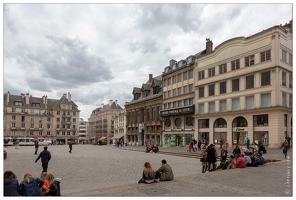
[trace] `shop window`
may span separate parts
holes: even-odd
[[[199,119],[198,122],[198,127],[201,128],[209,128],[209,119]]]
[[[207,145],[208,143],[209,145],[209,132],[199,132],[198,135],[198,140],[199,140],[203,143]]]
[[[214,124],[214,128],[227,128],[227,124],[226,120],[222,118],[219,118],[215,120]]]
[[[268,126],[268,115],[255,115],[253,116],[254,122],[253,120],[254,126]]]
[[[247,120],[243,117],[238,117],[234,119],[233,124],[232,126],[235,127],[247,127],[248,125]]]
[[[247,136],[246,132],[233,132],[233,139],[232,143],[235,145],[245,145],[245,143]]]
[[[222,139],[223,143],[224,144],[227,139],[227,132],[214,132],[214,138],[212,139],[214,139],[213,143],[216,144],[220,144],[220,139]]]
[[[268,132],[264,131],[256,131],[258,132],[254,132],[253,139],[254,137],[254,143],[255,141],[257,145],[260,141],[261,141],[263,145],[268,145],[269,141],[269,136]]]

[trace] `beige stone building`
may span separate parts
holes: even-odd
[[[80,110],[78,110],[78,106],[72,101],[70,93],[64,95],[59,99],[48,99],[46,95],[41,98],[31,96],[29,93],[18,95],[11,95],[9,92],[4,95],[4,139],[14,140],[18,139],[20,142],[31,142],[35,139],[39,139],[40,141],[47,140],[56,141],[66,143],[69,141],[78,141],[79,136],[78,131]]]
[[[194,99],[194,65],[196,58],[204,52],[200,52],[200,53],[190,56],[184,60],[177,61],[173,60],[170,61],[170,65],[165,68],[162,76],[163,82],[163,109],[159,112],[163,120],[163,146],[187,146],[188,142],[194,138],[194,116],[195,112]]]
[[[245,141],[247,137],[252,141],[260,142],[271,147],[279,147],[283,140],[287,135],[292,136],[292,63],[293,47],[292,22],[283,26],[275,26],[250,36],[233,38],[222,43],[212,50],[211,45],[208,53],[200,56],[195,63],[194,74],[195,80],[194,84],[195,90],[195,137],[199,139],[204,139],[211,143],[218,144],[220,139],[227,140],[230,145],[245,145]],[[207,43],[212,44],[211,40],[207,38]]]
[[[98,109],[93,110],[88,120],[89,125],[87,130],[89,138],[93,138],[97,140],[107,140],[107,144],[111,144],[112,143],[112,139],[114,135],[114,123],[115,117],[119,115],[122,109],[115,99],[114,103],[111,99],[108,104],[104,105],[105,104],[101,104],[101,107],[97,108]]]
[[[82,143],[80,142],[84,142],[88,141],[87,133],[88,121],[86,121],[82,118],[80,118],[79,123],[79,142]]]
[[[161,118],[159,112],[162,106],[162,76],[153,77],[153,75],[149,73],[149,78],[147,82],[142,84],[142,88],[134,87],[132,94],[133,94],[133,99],[129,102],[125,103],[127,123],[126,126],[127,126],[126,141],[128,145],[162,145],[162,139],[161,135],[162,129]]]
[[[121,110],[118,116],[115,116],[114,125],[114,135],[112,139],[113,139],[113,143],[117,141],[122,140],[123,140],[125,144],[126,140],[126,110],[125,108]]]

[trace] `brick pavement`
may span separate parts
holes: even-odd
[[[287,178],[287,168],[290,162],[286,161],[271,163],[255,168],[228,170],[203,174],[201,172],[201,167],[198,159],[189,158],[160,154],[153,154],[140,152],[130,150],[133,148],[144,148],[142,147],[128,147],[129,150],[112,146],[73,145],[73,154],[68,153],[68,145],[60,145],[56,146],[49,146],[48,150],[52,153],[52,160],[50,161],[48,171],[53,173],[57,177],[62,178],[61,189],[63,196],[221,196],[265,196],[291,196],[291,190],[288,195],[284,193],[287,188],[287,179],[292,182],[292,178]],[[19,181],[21,181],[25,173],[30,172],[35,176],[39,176],[42,170],[40,161],[35,164],[34,161],[37,157],[34,153],[34,147],[21,147],[15,150],[12,146],[4,149],[8,151],[8,159],[4,161],[4,170],[12,170],[18,177]],[[175,176],[175,180],[170,182],[162,182],[149,185],[136,183],[141,177],[142,169],[144,162],[149,161],[156,170],[160,167],[162,159],[166,159],[168,163],[172,166]],[[284,159],[280,149],[268,150],[269,156],[274,151],[273,159]],[[166,150],[175,151],[173,148],[169,149],[161,148],[161,150]],[[179,146],[177,150],[183,151]],[[44,148],[39,147],[39,152]],[[222,175],[224,176],[217,176],[218,173]],[[228,184],[220,184],[226,182]],[[255,193],[251,191],[255,189]]]

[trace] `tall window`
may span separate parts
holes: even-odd
[[[182,74],[178,74],[177,77],[177,81],[180,82],[182,81]]]
[[[184,106],[188,106],[189,104],[188,99],[184,99],[183,104],[184,102]]]
[[[271,94],[269,93],[265,94],[261,94],[261,107],[270,107],[271,105]]]
[[[179,100],[178,103],[178,107],[181,107],[182,105],[182,100]]]
[[[232,101],[232,111],[235,111],[240,110],[240,103],[239,98],[233,98]]]
[[[209,102],[209,113],[214,113],[215,111],[215,102]]]
[[[261,62],[263,62],[269,60],[270,60],[271,56],[270,55],[270,50],[263,52],[260,53],[261,58]]]
[[[177,96],[177,92],[176,94],[177,90],[175,89],[173,89],[173,96]]]
[[[204,114],[204,103],[199,103],[198,106],[198,114]]]
[[[287,107],[287,97],[286,99],[287,95],[287,94],[283,92],[282,93],[282,103],[283,107]]]
[[[286,86],[286,72],[282,71],[282,85],[285,86]]]
[[[286,62],[286,56],[287,52],[284,50],[282,50],[282,61],[285,62]]]
[[[219,109],[220,107],[220,112],[226,112],[226,108],[227,110],[226,105],[226,100],[220,100],[220,105]]]
[[[289,54],[289,63],[292,67],[292,60],[293,62],[292,58],[292,54]]]
[[[201,128],[209,128],[209,119],[199,119],[198,122],[198,127]]]
[[[232,92],[237,91],[239,91],[239,79],[236,79],[232,80]]]
[[[183,75],[183,81],[186,80],[187,80],[187,72],[184,72]]]
[[[215,95],[214,84],[213,85],[209,85],[209,96],[211,96]]]
[[[189,98],[188,101],[189,101],[189,105],[193,105],[194,103],[193,98]]]
[[[289,107],[292,108],[292,103],[293,105],[292,98],[292,94],[289,94]]]
[[[199,90],[199,98],[203,98],[204,96],[204,87],[200,87]]]
[[[240,64],[239,59],[236,60],[231,62],[231,67],[232,71],[236,70],[240,68]]]
[[[289,88],[292,88],[292,82],[293,84],[292,79],[292,74],[289,74]]]
[[[189,92],[193,92],[193,84],[189,84],[188,86],[189,88]]]
[[[261,73],[261,86],[271,85],[270,84],[270,71],[266,72]]]
[[[192,79],[193,77],[193,70],[189,70],[188,73],[189,79]]]
[[[180,87],[176,90],[178,90],[178,95],[182,95],[182,88]]]
[[[171,85],[171,78],[168,78],[167,81],[168,85]]]
[[[220,94],[222,94],[226,93],[226,82],[221,82],[220,85]]]
[[[221,64],[223,65],[219,65],[219,74],[222,74],[227,72],[227,65],[225,64]]]
[[[171,90],[169,90],[168,93],[168,98],[172,97],[171,96]]]
[[[254,109],[254,96],[249,96],[247,97],[246,98],[246,109]]]
[[[176,82],[176,76],[173,76],[172,79],[172,83],[175,84]]]
[[[249,75],[251,76],[247,76],[246,79],[246,89],[249,89],[254,88],[254,75]]]
[[[253,116],[253,120],[254,126],[268,126],[268,116],[267,114],[265,115],[255,115]]]
[[[213,68],[208,69],[208,77],[216,76],[215,75],[215,67],[211,67]]]
[[[183,86],[183,94],[189,93],[188,92],[188,86]]]
[[[247,67],[253,65],[254,65],[254,55],[250,55],[250,56],[245,57],[245,67]]]
[[[204,79],[204,71],[200,71],[199,73],[198,71],[198,80],[200,80]]]

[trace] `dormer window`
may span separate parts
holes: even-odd
[[[41,103],[32,103],[32,107],[41,107],[40,104]]]
[[[20,101],[16,101],[15,100],[14,105],[19,106],[23,106],[23,103]]]
[[[186,59],[187,65],[190,65],[194,63],[194,56],[191,56]]]

